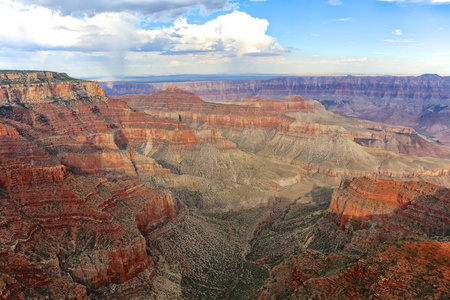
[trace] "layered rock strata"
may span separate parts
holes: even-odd
[[[306,251],[292,258],[273,270],[274,275],[269,281],[265,288],[261,290],[259,299],[276,299],[283,298],[302,299],[306,298],[325,299],[332,299],[336,297],[346,299],[382,298],[397,299],[421,299],[432,298],[445,299],[450,293],[448,286],[450,279],[447,269],[450,265],[448,257],[450,246],[448,242],[426,241],[420,240],[403,240],[386,244],[370,251],[361,258],[345,255],[326,255],[317,251]]]
[[[400,182],[362,178],[358,178],[348,182],[343,182],[341,188],[332,194],[328,212],[322,212],[313,224],[310,220],[318,211],[306,217],[296,217],[292,210],[301,208],[290,207],[288,212],[261,229],[254,241],[253,251],[246,258],[271,268],[269,279],[261,290],[259,299],[276,299],[283,298],[302,299],[306,298],[331,299],[341,297],[345,299],[362,298],[447,298],[450,292],[447,287],[450,279],[448,272],[444,271],[449,265],[448,255],[450,250],[448,240],[450,225],[448,205],[450,200],[450,189],[423,182]],[[310,211],[314,205],[309,204],[310,207],[303,207],[302,211]],[[294,226],[297,230],[289,231],[284,230]],[[283,247],[283,252],[276,251],[277,247]]]
[[[449,208],[450,198],[450,190],[424,182],[400,182],[381,180],[374,180],[366,178],[358,178],[348,182],[344,182],[342,188],[334,193],[329,209],[339,217],[339,228],[347,230],[354,227],[359,230],[352,235],[352,244],[356,247],[365,248],[369,245],[383,241],[409,235],[423,235],[427,236],[440,235],[447,236],[450,232],[450,212]]]
[[[0,200],[2,207],[0,221],[1,275],[5,284],[0,290],[4,295],[9,288],[11,297],[25,298],[34,297],[59,297],[64,293],[71,299],[87,299],[88,294],[100,288],[113,283],[125,283],[146,270],[152,271],[154,264],[147,256],[145,234],[157,228],[177,215],[177,205],[169,194],[151,190],[136,182],[131,181],[127,182],[113,183],[100,179],[88,179],[71,175],[64,166],[38,168],[8,160],[2,160],[0,172],[1,195]]]
[[[120,82],[104,84],[108,95],[141,94],[149,94],[162,91],[169,87],[174,85],[182,89],[196,94],[206,101],[218,102],[236,100],[247,97],[281,98],[292,95],[300,95],[308,99],[317,99],[329,109],[346,116],[398,125],[411,126],[420,133],[427,135],[448,145],[450,141],[449,107],[450,103],[450,77],[442,77],[435,75],[425,75],[416,77],[379,76],[375,77],[365,76],[334,76],[312,77],[275,78],[270,80],[230,81],[217,81],[154,83],[140,83]]]
[[[132,107],[158,117],[168,117],[185,123],[195,128],[205,130],[218,130],[222,136],[236,144],[237,148],[246,152],[272,158],[296,165],[313,173],[319,173],[335,178],[365,176],[388,178],[418,178],[422,176],[427,179],[435,174],[439,177],[447,177],[450,165],[448,161],[434,158],[414,159],[392,153],[422,156],[446,157],[450,154],[446,148],[423,139],[412,128],[392,126],[345,118],[326,111],[322,105],[315,101],[307,101],[298,96],[291,96],[283,99],[247,98],[229,104],[209,103],[202,101],[199,97],[172,87],[163,92],[150,95],[127,95],[120,98],[125,101]],[[440,184],[448,185],[447,180],[440,180]]]

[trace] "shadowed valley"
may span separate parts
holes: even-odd
[[[25,71],[3,71],[0,77],[0,298],[139,299],[333,299],[337,294],[345,298],[445,298],[449,295],[450,169],[450,152],[448,146],[424,138],[407,124],[391,125],[341,116],[329,111],[319,101],[307,100],[312,94],[249,97],[226,103],[205,102],[194,94],[172,87],[151,95],[137,94],[109,98],[98,82],[78,80],[61,73]]]

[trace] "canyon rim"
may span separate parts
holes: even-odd
[[[0,76],[0,218],[0,296],[6,299],[52,298],[91,299],[294,299],[362,299],[445,298],[449,296],[450,156],[448,145],[428,138],[409,127],[347,117],[328,110],[321,102],[296,95],[279,94],[278,84],[264,95],[249,95],[233,101],[208,102],[180,88],[199,83],[168,84],[162,91],[151,94],[132,94],[110,97],[97,82],[75,79],[65,74],[46,71],[1,71]]]

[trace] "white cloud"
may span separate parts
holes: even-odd
[[[349,58],[347,57],[340,57],[340,59],[336,62],[341,63],[362,63],[370,61],[367,57],[358,57],[354,58],[354,57]]]
[[[214,58],[210,58],[202,60],[199,61],[200,64],[215,65],[223,64],[226,63],[230,62],[231,59],[227,57],[223,58],[219,58],[219,59],[212,57]]]
[[[0,47],[33,51],[38,50],[52,50],[88,52],[99,51],[111,52],[119,60],[127,51],[150,52],[164,52],[164,54],[209,53],[218,53],[224,56],[261,55],[279,55],[286,52],[273,38],[265,34],[269,24],[267,20],[254,18],[245,13],[237,11],[218,17],[204,24],[188,24],[185,18],[177,19],[171,27],[165,27],[154,29],[143,29],[138,27],[141,20],[138,15],[128,12],[105,12],[81,19],[71,16],[63,16],[46,8],[19,4],[7,0],[0,4]]]
[[[222,15],[213,20],[201,25],[189,24],[185,18],[181,18],[175,21],[172,27],[150,30],[141,30],[139,40],[142,44],[142,49],[156,47],[159,51],[163,51],[168,55],[192,53],[190,54],[220,53],[224,56],[258,55],[267,56],[284,54],[286,51],[276,42],[275,38],[269,36],[265,33],[269,25],[267,20],[252,17],[244,12],[235,11],[226,15]]]
[[[177,60],[174,60],[170,62],[169,65],[171,67],[175,67],[185,65],[185,63],[183,63]]]
[[[150,15],[154,17],[164,17],[175,18],[187,13],[192,9],[199,8],[203,14],[225,9],[230,9],[233,5],[227,0],[76,0],[78,1],[68,0],[64,1],[58,0],[15,0],[23,4],[33,5],[47,8],[59,12],[63,15],[70,15],[74,13],[85,13],[90,16],[101,13],[110,12],[134,12],[145,15]]]
[[[1,47],[28,50],[45,50],[52,49],[90,51],[112,49],[121,49],[125,50],[129,45],[134,37],[133,33],[136,29],[136,24],[139,23],[139,18],[135,15],[128,13],[102,13],[83,20],[75,18],[71,16],[62,16],[48,9],[41,7],[26,6],[7,0],[0,4],[0,40],[2,40]]]
[[[385,42],[392,43],[410,43],[414,41],[414,40],[410,38],[408,39],[395,39],[397,40],[390,39],[386,39],[382,40]]]
[[[398,29],[397,29],[391,32],[393,33],[391,34],[396,35],[403,35],[403,34],[402,30]]]
[[[69,15],[64,16],[47,8],[26,5],[8,0],[0,0],[0,64],[2,68],[19,69],[48,69],[80,76],[102,75],[110,77],[127,74],[127,70],[135,70],[135,72],[164,74],[167,69],[187,72],[194,64],[204,62],[201,69],[206,72],[216,72],[208,64],[219,66],[226,71],[226,66],[237,68],[244,64],[242,60],[238,63],[240,57],[254,56],[253,61],[269,60],[271,56],[279,56],[290,52],[279,45],[274,38],[265,34],[269,24],[267,20],[255,18],[243,12],[235,11],[218,17],[204,24],[189,24],[185,18],[178,18],[171,26],[148,29],[141,28],[142,17],[132,12],[105,12],[81,18]]]
[[[330,0],[327,2],[331,5],[343,5],[343,2],[339,0]]]
[[[354,19],[347,17],[348,18],[344,18],[332,19],[324,22],[321,24],[326,24],[334,22],[350,22],[354,21]]]

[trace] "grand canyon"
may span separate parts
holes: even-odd
[[[108,83],[76,79],[63,72],[0,70],[0,299],[449,299],[450,292],[450,78],[433,75],[414,77],[288,77],[267,80],[151,83],[112,82]]]

